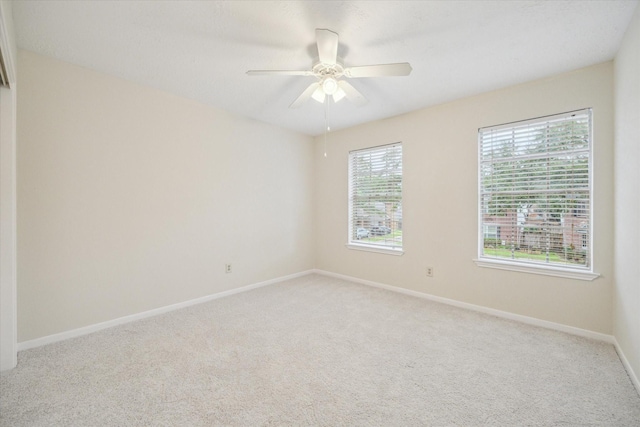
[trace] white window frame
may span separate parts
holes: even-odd
[[[381,152],[390,148],[399,147],[402,149],[402,142],[394,143],[350,151],[348,158],[348,239],[346,247],[350,249],[365,251],[384,254],[400,256],[404,254],[403,247],[403,241],[398,245],[391,241],[387,243],[381,244],[373,242],[364,242],[360,240],[354,239],[354,217],[353,194],[353,171],[352,164],[354,155],[371,152]],[[402,169],[402,151],[400,155],[401,165],[401,178],[403,174]],[[402,190],[401,188],[400,205],[402,207]]]
[[[594,194],[593,171],[593,117],[591,108],[574,111],[488,127],[478,129],[478,258],[474,260],[477,266],[506,270],[553,276],[592,281],[600,275],[593,271],[593,226],[594,222],[593,207]],[[532,124],[538,124],[573,116],[578,115],[587,115],[589,121],[588,150],[589,218],[588,233],[589,239],[588,258],[585,266],[554,263],[546,263],[529,260],[510,259],[502,257],[492,257],[484,255],[484,228],[485,224],[483,220],[482,179],[482,134],[494,130],[504,130]]]

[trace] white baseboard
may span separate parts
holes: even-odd
[[[316,269],[314,273],[349,281],[392,291],[433,301],[457,307],[471,310],[527,324],[567,333],[606,342],[614,345],[615,340],[613,336],[570,326],[512,313],[459,301],[403,288],[344,275]]]
[[[18,343],[18,351],[21,351],[85,335],[105,329],[180,309],[251,290],[313,273],[313,270],[309,270],[241,287],[170,305],[126,316],[103,322],[55,334],[39,338]]]
[[[619,357],[629,376],[632,383],[635,387],[639,395],[640,393],[640,381],[629,362],[620,346],[615,337],[613,337],[614,342],[614,346]]]

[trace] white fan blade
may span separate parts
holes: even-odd
[[[320,62],[327,65],[335,65],[337,60],[338,44],[338,34],[326,29],[316,29],[316,36],[318,53]]]
[[[309,99],[316,90],[320,87],[320,83],[319,82],[315,82],[310,85],[289,107],[290,108],[298,108]]]
[[[349,83],[344,80],[338,80],[338,86],[343,90],[346,97],[349,101],[353,103],[357,106],[365,105],[368,101],[364,96]]]
[[[359,66],[346,68],[344,71],[344,75],[350,78],[373,77],[396,76],[406,76],[410,74],[412,70],[410,63],[403,63],[385,64],[375,65]]]
[[[304,76],[312,76],[314,72],[306,70],[299,70],[301,71],[295,70],[250,70],[245,73],[248,75],[281,75]]]

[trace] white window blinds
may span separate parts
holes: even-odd
[[[359,245],[402,250],[402,143],[396,143],[350,152],[349,158],[349,243]]]
[[[585,109],[526,121],[479,129],[479,251],[480,258],[508,260],[515,262],[567,268],[591,269],[592,240],[591,203],[592,199],[591,166],[591,109]]]

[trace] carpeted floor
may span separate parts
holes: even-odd
[[[257,426],[263,425],[385,426],[640,426],[640,399],[611,345],[318,275],[310,275],[178,311],[20,353],[18,368],[0,375],[0,426]]]

